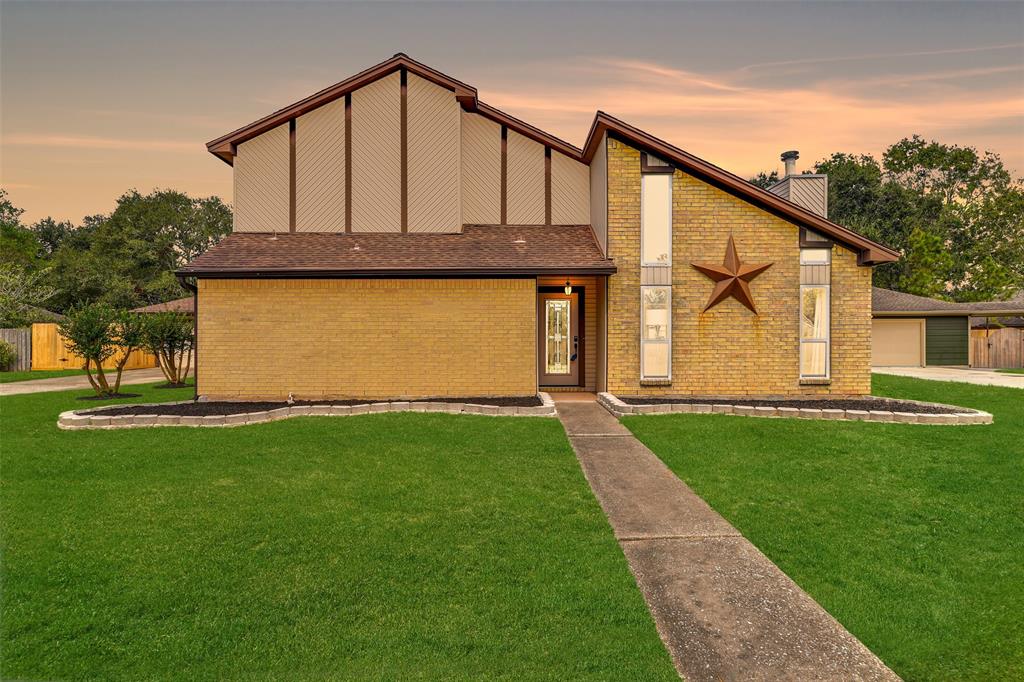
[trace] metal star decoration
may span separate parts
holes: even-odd
[[[737,253],[733,237],[730,235],[728,241],[724,262],[722,265],[708,263],[692,262],[693,267],[717,283],[703,312],[705,312],[729,297],[733,297],[757,315],[749,285],[752,280],[770,267],[773,263],[754,264],[742,262]]]

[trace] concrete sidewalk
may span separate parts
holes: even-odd
[[[0,385],[0,396],[26,394],[91,388],[88,379],[85,375],[70,376],[10,383]],[[147,368],[149,369],[129,370],[123,372],[121,383],[122,387],[126,385],[150,383],[162,380],[164,376],[160,368]]]
[[[897,680],[896,675],[674,474],[606,410],[593,402],[557,402],[557,409],[586,476],[608,518],[656,622],[657,627],[679,673],[688,680]]]
[[[1024,389],[1024,375],[1002,373],[989,369],[962,368],[952,367],[930,366],[928,367],[878,367],[872,368],[872,373],[885,374],[940,381],[948,381],[975,384],[1019,388]]]

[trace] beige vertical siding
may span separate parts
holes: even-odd
[[[401,230],[401,114],[400,76],[397,72],[352,92],[352,142],[352,228],[354,232],[397,232]]]
[[[238,145],[234,166],[234,231],[245,232],[265,232],[276,231],[287,232],[289,228],[289,207],[290,183],[289,160],[289,124],[284,124]]]
[[[590,164],[590,220],[602,249],[607,253],[607,216],[608,210],[607,175],[607,154],[606,149],[607,135],[604,135]]]
[[[477,114],[463,112],[461,116],[462,121],[461,146],[462,170],[462,222],[468,224],[495,224],[500,222],[501,160],[501,126]]]
[[[588,166],[553,150],[552,155],[551,197],[552,201],[552,224],[590,224],[590,182]]]
[[[345,121],[344,100],[336,100],[296,119],[296,230],[300,232],[343,232],[345,228]]]
[[[461,227],[460,192],[460,107],[452,92],[410,73],[408,80],[407,118],[408,130],[408,228],[410,232],[458,232]]]
[[[543,224],[545,219],[545,159],[543,146],[509,129],[507,137],[507,223],[512,224]]]

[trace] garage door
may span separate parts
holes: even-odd
[[[929,317],[927,321],[926,347],[926,361],[928,365],[943,365],[964,366],[968,365],[969,357],[968,344],[969,338],[968,317]]]
[[[872,324],[872,365],[881,367],[888,366],[923,366],[922,352],[924,327],[924,319],[873,319]]]

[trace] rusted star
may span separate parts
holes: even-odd
[[[733,297],[757,315],[749,285],[752,280],[770,267],[774,263],[765,263],[755,264],[742,262],[737,253],[733,237],[730,235],[723,265],[707,263],[691,262],[692,266],[717,283],[705,308],[705,312],[729,297]]]

